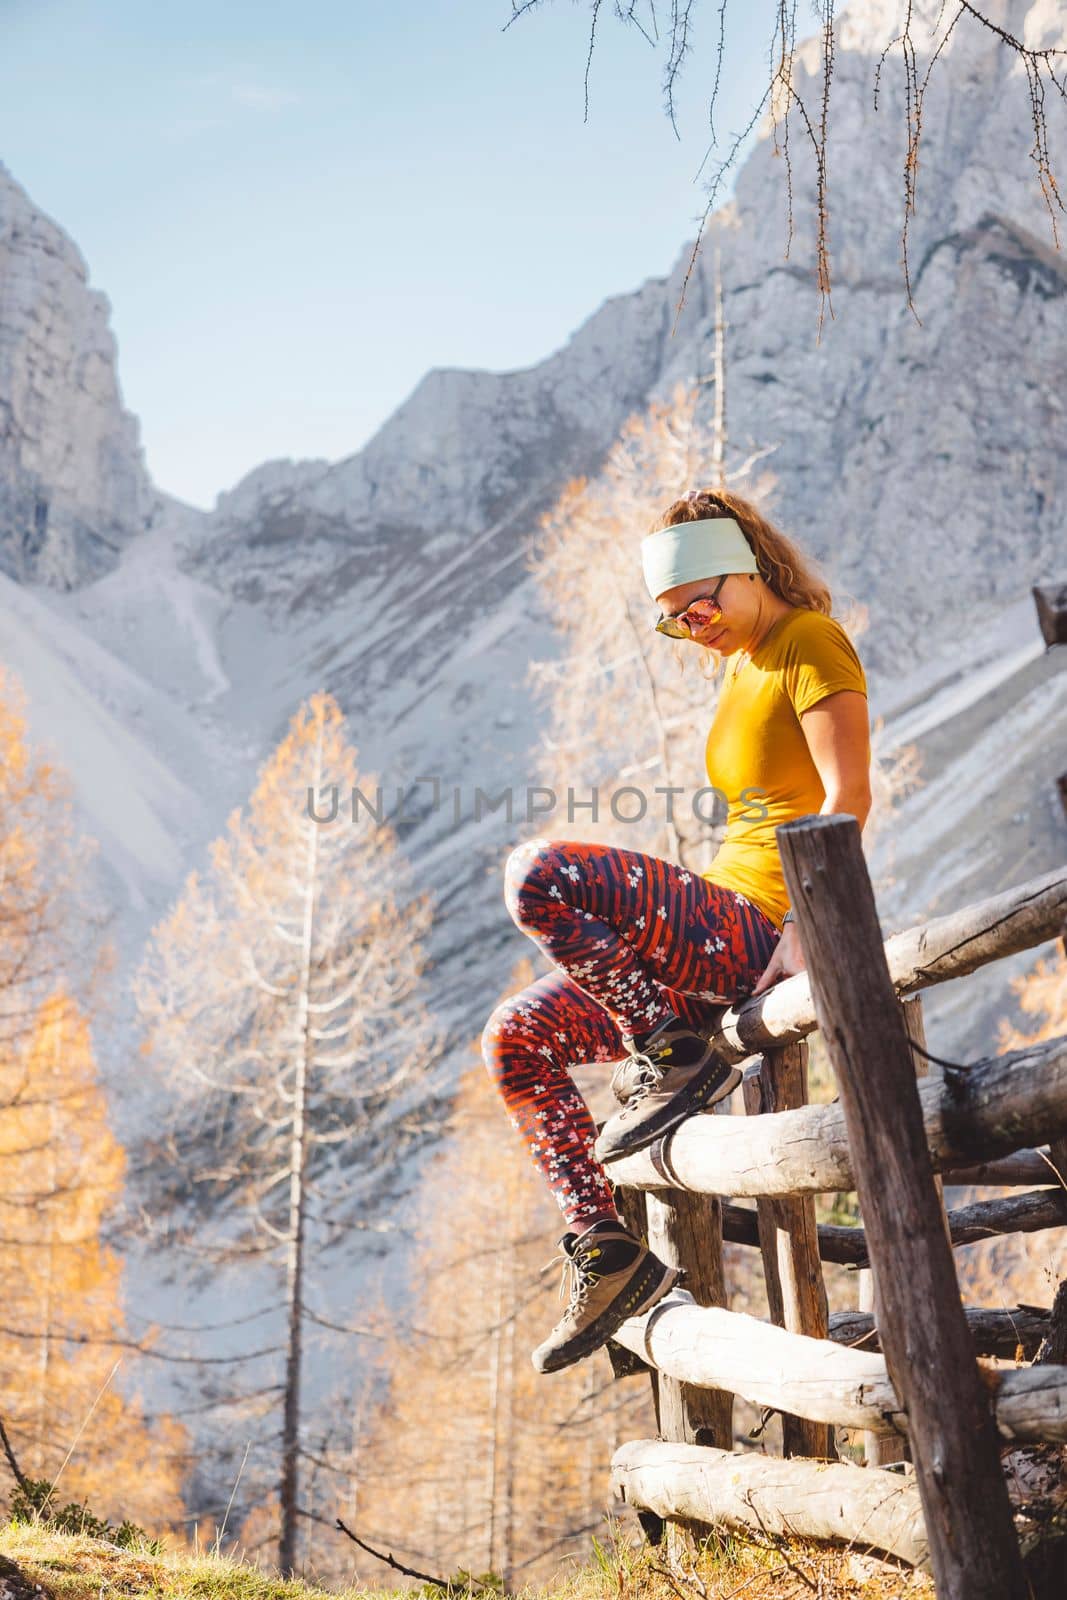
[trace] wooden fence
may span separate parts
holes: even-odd
[[[645,1316],[626,1322],[609,1349],[617,1372],[651,1368],[659,1439],[627,1442],[613,1455],[612,1484],[655,1536],[663,1520],[834,1540],[933,1571],[938,1594],[956,1600],[1019,1600],[1031,1593],[1000,1456],[1006,1447],[1067,1442],[1067,1284],[1049,1309],[982,1310],[962,1305],[952,1251],[987,1236],[1067,1227],[1067,1037],[958,1066],[925,1055],[922,991],[1067,934],[1067,866],[883,941],[855,818],[805,816],[776,830],[784,869],[808,970],[723,1014],[718,1035],[723,1057],[744,1065],[744,1116],[700,1114],[646,1149],[609,1165],[623,1213],[661,1256],[686,1268],[685,1283]],[[763,1258],[770,1322],[726,1310],[722,1239],[755,1247]],[[783,1458],[733,1451],[733,1396],[782,1415]],[[840,1097],[833,1105],[807,1104],[807,1034],[821,1030]],[[821,1262],[861,1267],[860,1310],[829,1311]],[[863,1227],[817,1226],[815,1195],[856,1190]],[[1038,1187],[945,1212],[941,1183]],[[1046,642],[1062,642],[1066,586],[1034,593]],[[866,1464],[838,1459],[835,1440],[841,1428],[861,1431]],[[1016,1365],[995,1367],[980,1357],[1006,1357]]]

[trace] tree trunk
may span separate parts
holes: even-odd
[[[307,852],[299,982],[297,994],[297,1050],[295,1063],[289,1165],[289,1212],[286,1272],[287,1341],[284,1387],[280,1505],[279,1569],[284,1578],[295,1574],[299,1485],[304,1269],[305,1265],[307,1128],[306,1124],[309,1068],[312,1049],[310,1033],[310,988],[318,851],[318,824],[309,818],[307,822]],[[321,784],[321,733],[314,774],[315,793]]]

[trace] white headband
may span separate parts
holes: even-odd
[[[642,539],[641,550],[644,579],[650,596],[654,601],[674,587],[700,579],[730,573],[759,572],[758,564],[738,522],[732,518],[717,517],[687,521],[658,530]]]

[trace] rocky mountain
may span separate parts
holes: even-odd
[[[203,515],[152,495],[117,387],[104,298],[88,288],[79,252],[5,176],[0,184],[0,647],[25,678],[36,737],[48,737],[77,784],[85,826],[101,840],[102,893],[113,903],[127,968],[299,705],[313,688],[331,688],[347,712],[363,769],[405,796],[404,846],[438,905],[429,999],[465,1051],[527,948],[503,908],[499,866],[525,819],[474,813],[475,791],[523,793],[544,722],[525,681],[528,660],[553,654],[555,639],[524,562],[539,515],[571,475],[595,473],[626,416],[710,370],[713,256],[720,250],[727,321],[730,435],[735,459],[761,445],[779,484],[773,515],[821,561],[837,594],[861,600],[871,620],[862,645],[881,750],[917,744],[924,780],[871,860],[887,933],[1062,862],[1066,832],[1053,785],[1067,746],[1067,677],[1036,631],[1029,585],[1062,574],[1067,275],[1035,174],[1027,81],[1017,59],[976,22],[960,21],[931,77],[909,254],[915,310],[907,306],[900,263],[906,104],[899,55],[885,62],[877,111],[871,99],[879,54],[897,30],[897,3],[857,0],[836,23],[829,180],[832,305],[820,333],[813,230],[813,162],[798,120],[790,125],[794,227],[788,255],[787,171],[781,144],[766,128],[739,176],[734,197],[711,216],[675,323],[693,247],[687,241],[669,274],[606,301],[544,362],[513,373],[431,370],[362,450],[340,462],[265,463]],[[992,1049],[991,1021],[1012,1006],[1006,981],[1029,957],[929,994],[930,1048],[949,1054]],[[1052,0],[992,0],[986,11],[1032,47],[1067,47],[1067,24]],[[129,1086],[129,1037],[120,1027],[103,1047],[112,1081]],[[818,46],[802,49],[796,84],[809,105],[818,101]],[[1067,106],[1046,97],[1053,160],[1067,149]],[[913,31],[921,67],[937,3],[918,0]]]
[[[915,311],[906,306],[901,261],[906,112],[903,66],[896,54],[883,67],[877,111],[872,104],[876,63],[898,20],[897,0],[865,0],[844,10],[837,24],[829,165],[830,310],[819,341],[814,239],[814,162],[799,124],[790,128],[794,232],[788,255],[787,170],[781,142],[766,131],[740,173],[735,198],[711,217],[676,326],[674,314],[692,252],[687,242],[668,276],[605,302],[562,348],[536,367],[506,374],[431,371],[361,452],[334,465],[271,463],[222,498],[199,563],[235,593],[276,602],[291,613],[332,604],[371,574],[383,586],[415,560],[437,573],[446,564],[449,586],[490,580],[537,506],[569,473],[592,470],[625,415],[708,368],[712,270],[720,248],[728,330],[730,429],[736,444],[772,444],[783,519],[873,613],[867,654],[875,669],[890,676],[901,659],[926,656],[941,632],[979,619],[1052,562],[1060,539],[1066,267],[1029,153],[1034,138],[1025,77],[1017,57],[979,25],[957,26],[930,80],[908,252]],[[1035,48],[1064,44],[1063,12],[1050,0],[1001,0],[986,10]],[[797,89],[812,108],[820,96],[819,42],[812,39],[799,54]],[[1045,98],[1052,152],[1065,148],[1067,108],[1053,93]],[[941,7],[927,0],[913,8],[918,47]]]
[[[113,568],[129,541],[144,530],[155,497],[143,461],[136,418],[122,409],[116,371],[116,351],[106,296],[89,287],[87,264],[70,238],[37,208],[0,162],[0,570],[21,582],[42,583],[63,591],[78,588]]]
[[[426,770],[467,785],[518,774],[534,728],[522,680],[526,661],[544,649],[543,624],[521,560],[538,511],[571,473],[593,473],[628,413],[709,371],[713,261],[720,252],[727,322],[730,430],[736,456],[768,444],[779,489],[775,512],[832,574],[835,592],[861,599],[871,619],[863,644],[876,714],[924,700],[928,775],[938,772],[947,742],[933,734],[940,704],[957,708],[959,684],[1002,672],[1020,698],[1003,689],[997,772],[1025,749],[1028,777],[1016,777],[1009,815],[1036,810],[1042,840],[1029,859],[1062,852],[1061,820],[1046,800],[1064,704],[1021,597],[1062,565],[1063,411],[1067,357],[1067,270],[1031,159],[1030,100],[1020,60],[977,22],[958,25],[930,78],[908,252],[914,309],[908,307],[901,264],[907,91],[899,51],[883,65],[877,111],[873,96],[877,60],[899,23],[896,0],[864,0],[843,11],[836,28],[829,172],[830,305],[820,335],[815,256],[814,160],[795,113],[790,132],[793,240],[782,138],[766,129],[739,176],[734,198],[711,215],[689,283],[690,241],[667,277],[605,302],[561,349],[533,368],[500,374],[433,370],[358,454],[336,464],[271,462],[219,500],[190,568],[234,598],[267,610],[313,673],[334,684],[357,719],[368,759],[409,782]],[[898,891],[887,891],[887,915],[905,920],[1014,868],[1006,840],[976,808],[948,859],[935,841],[941,821],[916,802],[926,834],[911,856],[906,829],[895,839]],[[446,905],[459,905],[485,956],[501,934],[500,904],[483,886],[475,832],[427,828],[425,865]],[[1062,12],[1048,0],[999,0],[987,14],[1034,49],[1067,43]],[[460,980],[451,943],[441,954],[447,981],[471,998],[471,1018],[501,970],[483,959]],[[809,107],[819,103],[820,43],[812,39],[800,51],[796,86]],[[1067,107],[1053,94],[1046,99],[1052,157],[1067,148]],[[919,57],[940,7],[931,0],[912,8]],[[488,860],[501,849],[501,830],[482,827]],[[392,628],[405,665],[397,682]],[[977,688],[976,725],[989,713]]]

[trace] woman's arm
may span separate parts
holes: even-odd
[[[861,832],[871,807],[870,771],[871,759],[868,700],[864,694],[855,690],[841,690],[825,697],[800,716],[801,725],[825,792],[825,798],[819,814],[848,813],[856,816]]]
[[[861,833],[871,807],[870,770],[871,759],[868,703],[866,695],[856,690],[841,690],[826,696],[799,717],[815,765],[826,793],[819,814],[847,813],[856,817]],[[752,990],[755,995],[782,980],[804,970],[805,963],[795,922],[787,922],[767,966]]]

